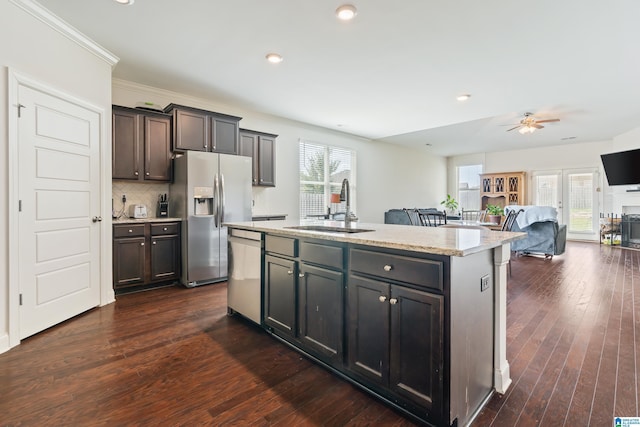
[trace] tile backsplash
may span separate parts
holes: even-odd
[[[148,217],[156,217],[156,211],[158,198],[159,194],[169,194],[169,183],[150,183],[146,182],[142,183],[137,182],[117,181],[112,181],[112,190],[113,206],[116,214],[120,213],[123,208],[122,199],[122,194],[126,195],[126,204],[124,212],[127,216],[129,213],[129,206],[135,204],[144,204],[147,208],[147,213]]]

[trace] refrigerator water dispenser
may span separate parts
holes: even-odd
[[[214,199],[213,194],[213,187],[194,187],[194,207],[193,209],[194,215],[214,215],[213,202]]]

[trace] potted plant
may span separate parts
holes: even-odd
[[[499,206],[495,205],[488,204],[486,208],[486,210],[489,222],[497,224],[500,224],[502,216],[504,213],[503,208]]]
[[[449,194],[448,193],[446,199],[441,202],[440,204],[444,206],[444,207],[448,214],[455,215],[459,206],[458,202]]]

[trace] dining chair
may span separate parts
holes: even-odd
[[[411,209],[403,208],[402,210],[407,214],[410,226],[411,225],[420,225],[415,223],[414,218],[418,209]]]
[[[486,214],[486,210],[468,210],[462,209],[461,216],[461,220],[465,221],[484,222]]]
[[[501,231],[511,231],[514,224],[519,214],[525,210],[523,208],[518,210],[509,210],[506,217],[502,227]],[[511,278],[512,275],[511,256],[508,262],[508,273]],[[512,253],[513,255],[513,250]]]
[[[415,209],[421,226],[435,227],[447,224],[447,219],[446,212],[442,211]]]

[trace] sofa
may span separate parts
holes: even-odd
[[[555,208],[546,206],[515,206],[505,206],[505,214],[510,210],[518,210],[523,209],[516,219],[511,230],[515,232],[526,232],[528,236],[524,239],[518,240],[511,243],[511,250],[519,254],[543,254],[545,258],[550,259],[555,255],[563,254],[565,250],[567,229],[565,224],[558,224],[557,219],[557,212]]]

